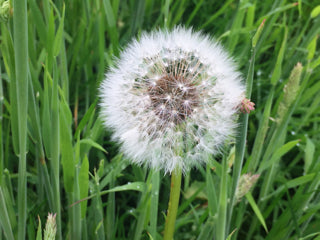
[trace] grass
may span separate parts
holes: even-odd
[[[182,193],[178,210],[174,239],[280,239],[320,239],[320,196],[319,192],[320,176],[320,132],[319,128],[320,116],[320,57],[319,50],[320,16],[318,3],[312,0],[286,1],[215,1],[159,1],[149,0],[143,1],[95,0],[73,1],[13,0],[6,19],[1,16],[0,35],[1,48],[0,74],[0,239],[36,239],[40,217],[40,227],[44,229],[46,219],[49,212],[57,213],[57,239],[162,239],[170,187],[170,176],[134,165],[130,165],[119,150],[119,146],[110,140],[111,133],[105,130],[98,117],[97,90],[107,68],[114,64],[114,59],[130,40],[144,31],[178,25],[186,25],[210,34],[220,41],[235,59],[243,75],[252,80],[252,92],[251,99],[256,105],[256,111],[243,117],[241,126],[238,137],[241,141],[234,147],[226,146],[225,156],[214,156],[208,165],[198,170],[194,169],[183,177],[181,189]],[[235,190],[240,176],[246,173],[260,173],[259,181],[239,202],[235,201]],[[302,65],[301,74],[294,88],[290,75],[299,61]],[[264,28],[252,51],[252,40],[259,26],[265,18]]]

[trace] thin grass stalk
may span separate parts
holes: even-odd
[[[62,88],[66,102],[69,103],[69,81],[68,72],[67,59],[66,52],[65,41],[63,37],[61,45],[60,57],[59,57],[61,65],[60,67],[61,71],[61,82]]]
[[[261,120],[259,126],[255,139],[252,152],[250,158],[246,164],[247,172],[255,172],[258,166],[265,140],[269,125],[269,119],[272,105],[272,101],[274,96],[274,88],[273,86],[269,94],[264,112]]]
[[[77,166],[71,169],[74,171],[73,185],[72,192],[68,192],[68,197],[71,204],[80,200],[80,194],[79,175],[81,163],[80,158],[80,137],[78,136],[77,142],[75,148],[74,146],[74,150],[75,158],[76,160],[72,162]],[[71,207],[71,211],[69,211],[70,218],[72,219],[71,229],[72,235],[72,239],[81,239],[81,233],[82,229],[81,220],[81,204],[77,204]],[[70,145],[72,146],[71,139],[71,135],[68,140]],[[62,117],[63,111],[60,112],[60,113]],[[72,158],[71,159],[67,159],[71,161],[74,159]]]
[[[82,240],[88,240],[88,236],[87,227],[88,229],[87,224],[88,224],[85,216],[82,220],[81,218],[81,222],[82,226],[84,226],[82,229],[82,233],[81,237],[82,235]],[[90,238],[91,240],[91,237]]]
[[[15,76],[14,49],[14,45],[12,37],[12,33],[8,31],[13,28],[8,24],[8,28],[2,25],[1,30],[1,37],[2,41],[1,48],[1,55],[4,61],[8,65],[6,68],[8,76],[13,81],[10,81],[10,92],[9,90],[10,98],[10,108],[11,106],[10,120],[8,124],[8,131],[7,129],[8,134],[6,134],[7,138],[6,150],[8,150],[10,143],[9,139],[9,135],[11,135],[12,141],[12,147],[15,155],[18,155],[19,151],[19,138],[18,115],[18,111],[17,88],[17,82]],[[9,156],[9,152],[5,151],[7,156]],[[4,159],[9,159],[5,157]],[[7,164],[4,165],[7,166]]]
[[[211,217],[215,215],[217,211],[218,207],[218,202],[216,188],[212,174],[212,170],[208,163],[206,170],[206,186],[208,197],[208,202],[209,214]]]
[[[137,207],[138,212],[138,216],[137,223],[135,227],[135,229],[134,240],[138,240],[142,239],[142,233],[144,229],[144,224],[146,220],[148,208],[146,206],[148,202],[149,200],[150,202],[150,193],[148,189],[146,187],[142,193],[138,208]],[[151,177],[150,172],[147,181],[147,186],[150,185],[150,181],[152,176]]]
[[[14,237],[14,239],[17,239],[18,235],[18,230],[16,214],[16,199],[14,198],[11,177],[10,173],[8,169],[4,169],[3,176],[2,192],[5,199],[6,206],[10,221]]]
[[[28,24],[27,15],[27,0],[13,0],[14,11],[13,18],[14,35],[15,73],[15,79],[12,80],[16,82],[16,84],[18,119],[19,143],[19,159],[18,182],[18,239],[21,240],[25,239],[27,208],[27,187],[26,164],[27,124],[28,102],[28,47],[27,22]]]
[[[57,67],[54,61],[53,73],[53,77],[52,100],[52,127],[53,131],[51,132],[52,136],[51,143],[52,159],[51,163],[52,169],[52,176],[53,180],[52,184],[53,186],[54,206],[54,210],[57,214],[56,218],[57,226],[57,235],[58,239],[62,239],[61,226],[61,221],[60,188],[60,146],[59,123],[59,110],[58,87],[58,72]]]
[[[172,1],[168,0],[165,0],[164,9],[163,7],[164,21],[164,26],[168,27],[168,29],[170,25],[169,16],[169,12],[170,2]]]
[[[239,33],[236,31],[242,27],[242,25],[245,15],[247,8],[246,10],[243,6],[247,4],[248,1],[246,0],[242,0],[244,1],[239,1],[238,8],[235,15],[230,31],[230,35],[228,39],[227,45],[230,52],[231,53],[233,53],[239,39]]]
[[[1,68],[1,63],[0,66],[0,187],[2,183],[3,168],[4,164],[3,158],[4,160],[3,147],[3,135],[2,131],[3,127],[3,102],[4,98],[3,91],[2,83]]]
[[[101,192],[99,188],[99,186],[98,177],[95,177],[94,193],[94,197],[92,201],[92,206],[96,206],[93,209],[94,213],[93,214],[93,219],[95,227],[94,233],[96,234],[96,238],[99,239],[107,239],[104,228],[103,219],[104,218],[103,213],[103,206],[101,198]]]
[[[76,205],[72,207],[72,216],[73,220],[72,229],[72,233],[73,239],[81,239],[81,206],[80,204],[76,204]],[[74,183],[74,192],[70,194],[71,196],[72,202],[76,202],[80,200],[80,195],[79,182],[78,177],[79,179],[79,168],[75,168]]]
[[[214,22],[214,20],[224,13],[225,9],[227,9],[232,2],[233,4],[233,0],[227,0],[221,8],[211,16],[210,17],[201,27],[203,29],[207,27],[213,22]]]
[[[170,197],[168,207],[168,211],[166,219],[164,236],[163,240],[172,240],[173,238],[175,228],[175,224],[177,213],[179,202],[182,173],[181,169],[178,168],[172,172],[171,181]]]
[[[150,235],[154,238],[152,239],[156,239],[157,231],[157,222],[158,212],[159,196],[160,180],[160,176],[159,171],[153,171],[152,176],[151,183],[152,181],[151,197],[150,216]]]
[[[229,217],[231,217],[232,213],[232,207],[235,201],[235,195],[236,187],[237,187],[241,172],[243,163],[247,133],[248,121],[249,115],[247,114],[241,114],[239,119],[240,131],[240,132],[236,140],[235,156],[233,172],[232,181],[231,204],[230,212]],[[253,79],[254,69],[255,54],[256,50],[254,47],[252,50],[252,56],[250,62],[247,79],[246,82],[247,89],[246,90],[246,97],[249,99],[251,95]]]
[[[119,39],[117,27],[115,14],[114,14],[111,1],[109,0],[103,0],[103,5],[106,15],[105,13],[108,27],[107,25],[107,30],[110,35],[110,40],[112,44],[112,49],[115,55],[117,56],[119,53],[118,44],[119,46]]]
[[[113,239],[115,234],[114,235],[115,227],[114,229],[115,223],[115,210],[116,206],[115,199],[115,194],[116,193],[112,192],[108,194],[108,205],[106,211],[106,219],[105,232],[106,238],[107,240],[111,240]],[[115,188],[115,177],[113,173],[112,176],[111,180],[109,184],[109,189],[112,189],[114,186]]]
[[[43,182],[47,196],[47,198],[50,210],[51,209],[53,209],[54,203],[53,204],[54,199],[53,194],[53,189],[51,187],[50,178],[46,162],[40,164],[40,169],[41,181],[43,181]]]
[[[36,131],[34,131],[36,150],[35,158],[38,175],[37,188],[37,192],[39,200],[42,201],[45,199],[44,188],[46,188],[47,192],[51,190],[52,192],[51,185],[49,188],[46,186],[46,182],[44,178],[43,169],[44,166],[46,166],[45,159],[45,154],[43,149],[43,145],[41,131],[40,117],[38,104],[37,104],[35,95],[34,90],[33,82],[31,81],[32,77],[29,73],[29,77],[30,81],[28,83],[29,87],[28,92],[29,90],[29,104],[29,112],[30,126]],[[48,198],[49,206],[52,207],[52,194],[48,193],[46,197],[47,200]]]
[[[2,225],[0,225],[4,232],[5,237],[9,240],[13,240],[15,239],[13,235],[12,229],[10,221],[9,216],[6,205],[4,196],[3,195],[2,187],[0,185],[0,224]],[[0,233],[0,237],[1,239],[2,232],[1,230]]]
[[[227,232],[230,228],[231,216],[232,218],[233,207],[235,203],[235,194],[236,190],[239,180],[242,169],[243,162],[247,135],[248,122],[249,114],[241,114],[239,119],[240,131],[239,135],[236,139],[234,167],[233,171],[232,182],[231,200],[230,205],[228,216],[228,220],[229,224],[227,226]],[[252,39],[252,48],[251,52],[252,52],[249,66],[248,73],[246,80],[246,98],[250,100],[251,96],[253,83],[254,70],[255,58],[258,43],[261,43],[260,36],[261,38],[262,31],[264,27],[265,20],[263,20]]]
[[[235,196],[236,189],[238,184],[242,169],[243,162],[244,158],[245,149],[247,134],[248,122],[249,114],[241,114],[238,122],[240,126],[240,132],[236,139],[235,153],[235,157],[233,170],[232,183],[232,189],[230,199],[230,206],[228,214],[228,218],[227,233],[230,229],[230,225],[233,211],[233,207],[236,201]],[[252,40],[252,51],[248,73],[246,80],[246,98],[250,100],[252,89],[254,72],[254,68],[256,51],[256,46],[262,31],[264,25],[264,21],[263,21]]]
[[[98,39],[99,57],[99,67],[97,77],[98,75],[97,82],[99,82],[100,83],[104,77],[105,65],[105,57],[103,53],[105,53],[105,40],[104,31],[105,27],[104,20],[104,13],[102,10],[98,12],[97,21],[98,26],[97,27],[99,31],[98,32]],[[97,4],[98,6],[96,7],[99,7],[99,5]]]
[[[131,25],[131,31],[130,35],[133,36],[139,28],[142,28],[142,26],[144,18],[146,1],[142,0],[137,0],[139,1],[135,1],[133,12],[133,15]]]
[[[219,200],[218,211],[218,215],[216,229],[216,239],[219,240],[225,240],[226,238],[228,229],[226,228],[227,220],[227,197],[228,199],[227,184],[228,170],[227,161],[226,157],[224,157],[222,163],[222,170],[220,186]]]

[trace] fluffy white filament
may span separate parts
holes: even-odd
[[[133,40],[121,54],[114,67],[109,70],[100,88],[101,106],[101,116],[106,126],[113,130],[113,138],[121,143],[123,153],[133,162],[139,164],[145,164],[152,168],[161,169],[171,173],[175,168],[181,168],[184,172],[191,167],[207,162],[209,154],[217,154],[222,145],[234,132],[236,125],[235,116],[241,103],[244,89],[239,72],[237,72],[233,62],[219,44],[207,36],[182,27],[178,27],[171,31],[159,31],[141,35],[141,40]]]

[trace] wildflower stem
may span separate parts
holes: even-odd
[[[180,194],[181,180],[182,176],[182,172],[180,168],[176,168],[172,173],[171,180],[171,184],[170,197],[168,205],[168,211],[166,219],[165,229],[164,236],[163,240],[172,240],[173,238],[175,226],[176,217],[178,208]]]

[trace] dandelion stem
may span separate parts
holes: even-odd
[[[168,205],[168,211],[166,220],[164,236],[163,240],[172,240],[173,238],[175,226],[176,217],[178,208],[180,193],[180,192],[182,173],[181,169],[177,168],[172,173],[171,180],[171,184],[170,197]]]

